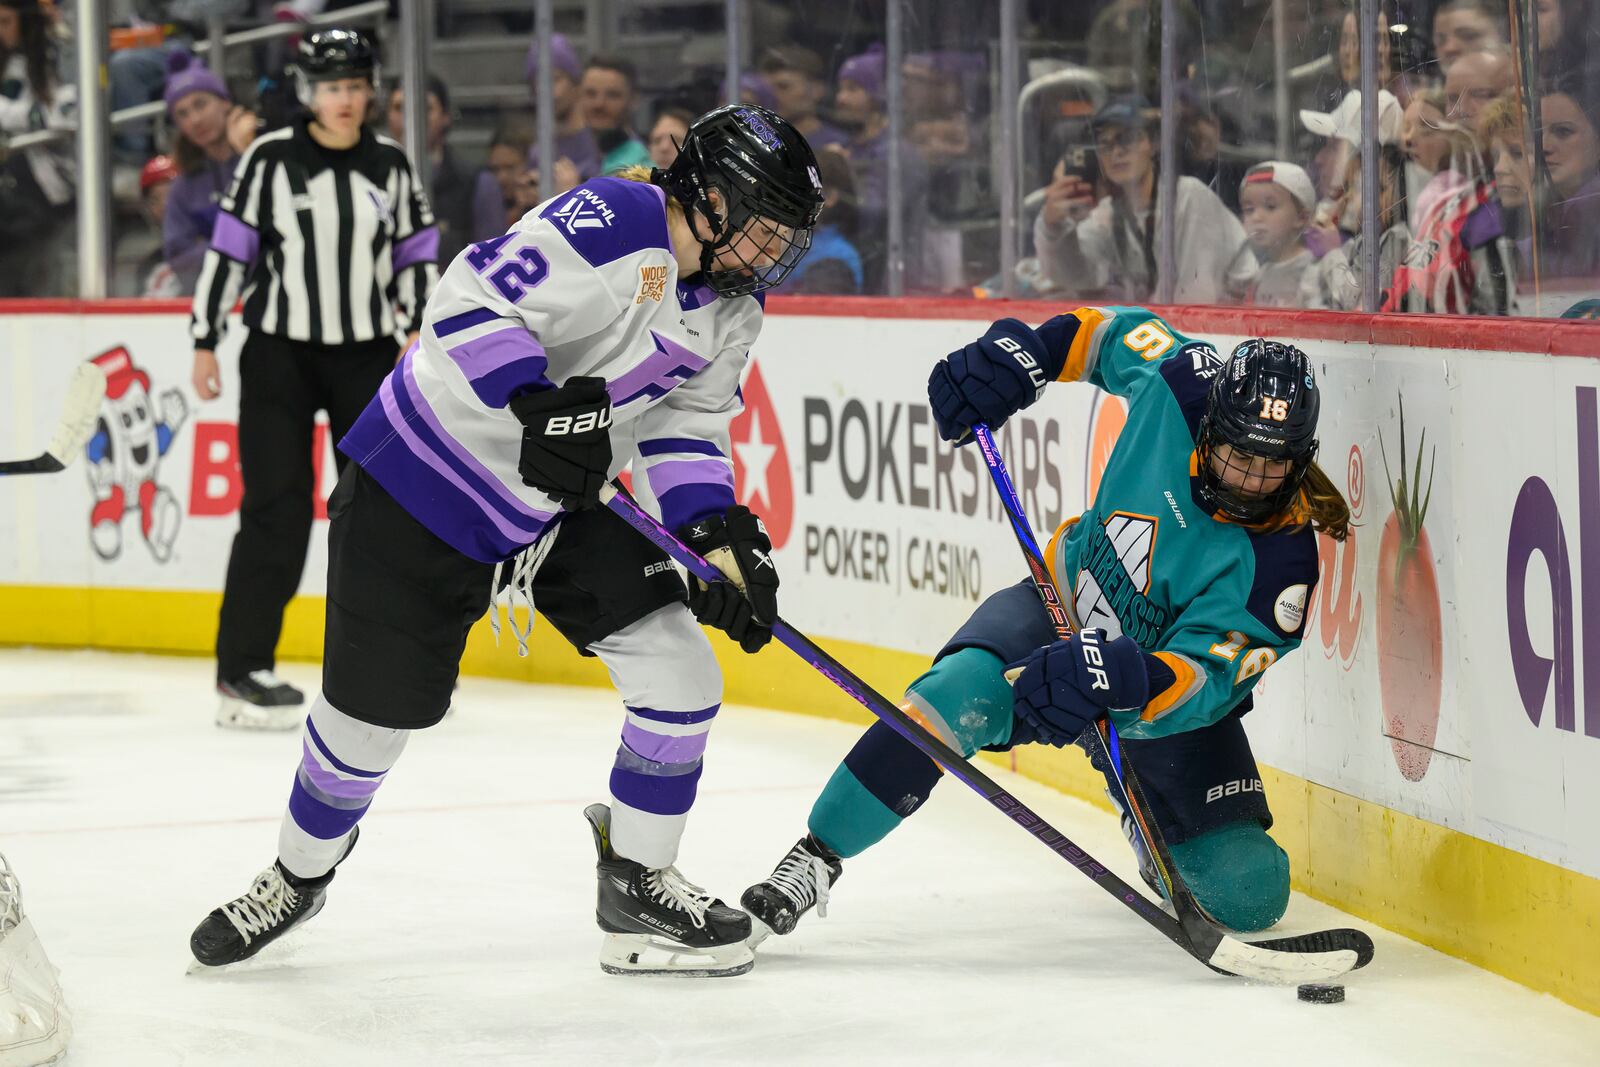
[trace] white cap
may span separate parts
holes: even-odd
[[[1282,186],[1298,203],[1307,213],[1314,212],[1317,199],[1313,185],[1306,171],[1294,163],[1278,161],[1268,161],[1250,168],[1241,182],[1241,191],[1252,183],[1272,183]]]
[[[1347,93],[1332,112],[1300,111],[1300,120],[1309,131],[1324,137],[1337,137],[1356,145],[1361,142],[1361,94],[1358,89]],[[1378,132],[1380,145],[1399,144],[1402,119],[1402,110],[1396,97],[1386,90],[1379,90]]]

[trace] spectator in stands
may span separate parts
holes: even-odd
[[[70,138],[11,152],[0,163],[0,296],[60,296],[69,292],[68,270],[71,254],[68,226],[76,181],[73,142]],[[59,77],[59,53],[52,34],[50,17],[36,0],[0,0],[0,135],[11,137],[38,130],[71,126],[75,102],[75,90]]]
[[[158,155],[149,160],[141,170],[140,181],[142,212],[154,235],[154,246],[138,265],[139,295],[145,298],[175,298],[183,295],[181,280],[167,261],[162,246],[164,222],[170,191],[180,173],[175,161],[167,155]]]
[[[1599,14],[1592,0],[1536,0],[1537,30],[1539,52],[1537,73],[1542,79],[1551,80],[1561,78],[1590,64],[1590,53],[1600,40],[1600,23],[1593,21]]]
[[[777,99],[766,80],[758,73],[747,71],[740,75],[739,84],[738,102],[753,104],[776,111]],[[723,79],[720,88],[720,100],[724,103],[735,102],[729,92],[727,80]]]
[[[1448,119],[1462,124],[1476,136],[1480,136],[1480,145],[1486,146],[1482,139],[1479,124],[1483,112],[1496,98],[1512,89],[1514,82],[1514,70],[1508,53],[1500,49],[1465,52],[1452,65],[1444,81]]]
[[[1303,279],[1315,262],[1303,238],[1317,201],[1311,181],[1304,169],[1292,163],[1273,161],[1251,167],[1244,177],[1240,188],[1241,218],[1249,244],[1261,267],[1259,276],[1245,296],[1244,302],[1261,306],[1298,307]]]
[[[1512,312],[1515,296],[1515,264],[1477,138],[1460,122],[1447,118],[1448,102],[1443,89],[1431,88],[1417,92],[1406,109],[1402,137],[1403,149],[1414,164],[1434,173],[1410,207],[1411,245],[1386,292],[1381,309],[1450,314],[1508,315]]]
[[[237,162],[252,138],[253,115],[235,105],[224,81],[186,51],[175,51],[169,56],[167,80],[163,94],[167,111],[176,133],[172,152],[180,174],[169,193],[163,229],[163,249],[167,262],[177,276],[181,296],[193,295],[210,241],[219,203],[232,181]],[[235,146],[230,140],[230,130],[237,136],[250,135],[243,145]]]
[[[1358,91],[1351,91],[1345,95],[1333,112],[1301,110],[1299,116],[1304,128],[1325,139],[1312,159],[1309,171],[1320,198],[1330,202],[1340,198],[1349,155],[1361,145],[1361,112],[1362,94]],[[1399,144],[1404,112],[1397,98],[1386,90],[1380,90],[1378,105],[1378,128],[1380,144]]]
[[[1121,95],[1153,96],[1159,85],[1160,58],[1160,0],[1112,0],[1096,16],[1087,38],[1088,66],[1099,74],[1109,89]],[[1180,50],[1187,53],[1199,47],[1204,38],[1199,15],[1192,0],[1180,0],[1178,5]],[[1180,56],[1180,70],[1186,65]]]
[[[631,128],[637,81],[636,69],[631,61],[623,57],[594,56],[585,65],[580,82],[580,104],[584,121],[592,131],[601,154],[600,174],[615,174],[630,166],[650,164],[649,150]]]
[[[965,291],[968,283],[963,222],[992,209],[989,156],[983,140],[986,124],[973,121],[980,108],[979,94],[986,86],[987,62],[983,54],[953,50],[938,50],[907,55],[902,68],[902,89],[907,141],[926,168],[928,177],[928,222],[921,232],[921,283],[924,288],[942,292]]]
[[[1432,30],[1432,41],[1440,71],[1447,76],[1456,59],[1470,52],[1505,48],[1508,41],[1505,3],[1501,0],[1444,0],[1435,11]]]
[[[824,64],[815,51],[796,45],[783,45],[767,49],[760,58],[757,69],[770,88],[777,103],[772,109],[788,120],[804,135],[814,151],[820,151],[823,147],[845,143],[848,136],[844,130],[823,120],[817,113],[827,93]]]
[[[427,81],[426,136],[432,183],[431,202],[440,232],[439,263],[443,271],[470,239],[473,227],[472,220],[474,188],[460,169],[448,143],[447,136],[453,121],[448,88],[440,78],[429,74]],[[404,88],[397,83],[390,91],[386,111],[388,132],[392,139],[405,147]]]
[[[1076,296],[1103,289],[1115,298],[1134,304],[1149,301],[1156,292],[1158,281],[1156,234],[1165,204],[1160,204],[1155,142],[1156,113],[1137,97],[1109,101],[1094,117],[1092,126],[1101,170],[1111,192],[1096,202],[1096,190],[1084,179],[1059,168],[1034,228],[1035,248],[1046,276]],[[1260,273],[1241,224],[1216,195],[1195,178],[1181,175],[1177,180],[1177,275],[1174,281],[1174,300],[1184,303],[1220,303],[1241,299]]]
[[[1379,297],[1387,288],[1410,248],[1410,232],[1401,209],[1406,179],[1406,157],[1396,140],[1386,138],[1380,145],[1378,222],[1381,233],[1378,245]],[[1363,310],[1361,265],[1365,240],[1358,223],[1351,225],[1356,234],[1347,242],[1333,245],[1303,277],[1300,304],[1305,308],[1352,311]],[[1340,191],[1332,205],[1335,217],[1359,220],[1362,207],[1361,156],[1358,148],[1346,158],[1346,173],[1335,183]]]
[[[688,129],[697,116],[687,109],[674,106],[660,108],[650,129],[648,145],[653,165],[666,170],[675,161]]]
[[[489,147],[486,167],[480,171],[475,184],[473,211],[473,241],[481,241],[502,235],[538,202],[536,181],[530,181],[527,162],[532,133],[519,123],[509,122],[501,125],[494,133]]]
[[[1503,224],[1515,250],[1518,279],[1531,279],[1531,231],[1532,205],[1535,186],[1530,154],[1526,146],[1526,127],[1520,102],[1516,94],[1508,92],[1491,103],[1480,116],[1479,130],[1490,160]]]
[[[552,72],[552,105],[555,122],[556,181],[559,188],[568,188],[602,172],[602,156],[594,134],[586,122],[580,103],[580,83],[584,69],[566,35],[556,33],[551,36]],[[536,39],[530,47],[525,66],[525,73],[531,97],[537,108],[539,47]],[[537,144],[531,144],[526,161],[529,168],[538,171]]]
[[[1593,279],[1600,275],[1600,104],[1593,89],[1578,75],[1569,75],[1540,98],[1541,138],[1543,157],[1549,180],[1550,201],[1542,213],[1538,254],[1542,275],[1548,278]]]
[[[885,106],[885,58],[882,48],[874,44],[867,52],[848,58],[839,69],[834,118],[851,133],[843,147],[855,178],[859,221],[858,246],[865,267],[868,291],[880,293],[887,273],[888,181],[888,159],[891,148]],[[928,217],[928,172],[919,155],[903,142],[900,147],[902,187],[905,281],[908,287],[917,288],[924,283],[922,245]]]
[[[817,150],[818,169],[825,195],[824,206],[808,253],[779,291],[786,294],[858,294],[862,292],[865,278],[861,258],[854,242],[857,219],[855,188],[848,157],[836,145]]]
[[[1202,88],[1193,82],[1186,82],[1178,88],[1179,128],[1178,147],[1181,173],[1196,178],[1220,198],[1231,212],[1239,213],[1241,183],[1250,167],[1242,162],[1223,158],[1221,147],[1224,142],[1238,144],[1242,139],[1236,127],[1225,134],[1222,120],[1211,106]]]
[[[1359,92],[1362,86],[1360,67],[1360,37],[1358,31],[1357,11],[1352,6],[1343,16],[1338,42],[1337,60],[1343,92]],[[1379,86],[1387,86],[1393,74],[1392,66],[1393,52],[1388,11],[1381,7],[1378,14],[1379,31],[1377,60],[1378,80]]]

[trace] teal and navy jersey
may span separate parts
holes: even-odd
[[[1245,527],[1213,513],[1198,500],[1196,440],[1211,380],[1224,360],[1210,344],[1183,337],[1153,313],[1138,307],[1082,308],[1070,314],[1078,320],[1060,380],[1088,382],[1129,400],[1129,413],[1090,508],[1056,532],[1046,556],[1079,625],[1128,636],[1172,667],[1177,680],[1139,712],[1113,713],[1116,726],[1129,738],[1163,736],[1209,725],[1236,707],[1268,667],[1300,644],[1305,606],[1318,574],[1317,543],[1309,522],[1302,519],[1271,532]]]

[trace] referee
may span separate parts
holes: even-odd
[[[327,410],[335,442],[348,430],[397,360],[402,335],[409,347],[436,276],[439,235],[423,189],[400,145],[364,127],[380,78],[371,41],[358,31],[331,28],[302,38],[294,71],[297,94],[309,113],[285,128],[259,137],[240,159],[232,185],[221,205],[193,302],[194,386],[201,400],[215,399],[222,391],[215,349],[239,290],[244,286],[243,321],[249,332],[241,352],[238,445],[244,492],[226,577],[216,647],[220,726],[249,729],[298,729],[303,694],[274,675],[275,655],[284,613],[302,574],[313,518],[313,420],[317,410]],[[346,457],[334,453],[341,471]]]

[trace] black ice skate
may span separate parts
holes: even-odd
[[[248,959],[294,927],[310,919],[320,911],[335,869],[318,878],[303,879],[289,873],[278,860],[260,875],[246,894],[212,911],[192,933],[190,943],[192,954],[201,965],[219,967]],[[353,829],[341,863],[353,850],[359,830]]]
[[[610,808],[603,804],[591,804],[583,812],[593,830],[598,856],[597,922],[605,933],[600,960],[602,970],[612,974],[677,974],[706,977],[742,975],[753,967],[754,955],[744,943],[752,928],[749,917],[684,879],[675,867],[651,868],[614,854],[609,843]]]
[[[300,690],[278,678],[272,670],[259,668],[238,679],[217,681],[217,689],[222,699],[216,717],[216,725],[227,728],[253,730],[298,730],[305,716],[299,709],[305,699]]]
[[[793,846],[767,879],[748,888],[741,897],[741,904],[755,921],[750,945],[753,949],[771,933],[782,935],[790,933],[804,914],[815,905],[819,917],[826,917],[829,892],[842,873],[842,858],[809,834]]]

